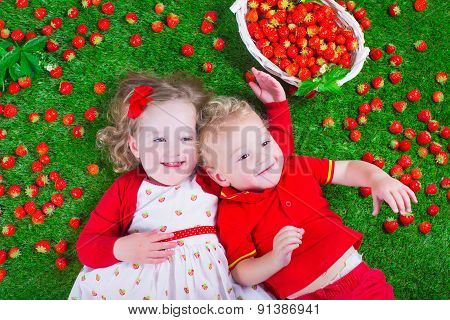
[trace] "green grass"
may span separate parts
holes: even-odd
[[[203,0],[194,2],[165,0],[166,13],[173,12],[180,15],[180,25],[174,30],[165,29],[161,34],[153,34],[148,25],[159,17],[152,10],[155,1],[134,1],[113,1],[116,6],[111,28],[106,34],[104,43],[98,47],[87,46],[78,52],[77,58],[70,63],[62,62],[65,80],[74,82],[75,90],[71,96],[61,96],[58,92],[59,81],[46,75],[34,83],[31,88],[15,96],[5,95],[0,98],[0,103],[14,103],[21,109],[15,119],[0,118],[0,127],[8,131],[8,139],[0,141],[0,156],[13,153],[16,146],[23,142],[30,151],[29,156],[18,160],[14,170],[0,170],[7,185],[17,183],[24,187],[32,183],[37,175],[30,172],[30,163],[38,157],[34,149],[38,142],[45,141],[49,144],[51,161],[44,171],[58,170],[71,187],[80,186],[86,190],[83,199],[71,200],[68,189],[63,191],[67,202],[41,225],[32,225],[29,218],[19,221],[13,215],[14,208],[28,200],[24,194],[14,200],[6,196],[0,198],[0,227],[10,222],[17,226],[17,233],[11,238],[0,238],[0,248],[20,247],[22,255],[15,260],[9,260],[2,266],[8,270],[8,275],[0,285],[0,299],[66,299],[81,266],[76,257],[74,245],[80,230],[74,231],[68,227],[69,217],[80,216],[85,223],[102,194],[116,177],[106,159],[95,147],[95,133],[106,124],[105,115],[109,101],[117,86],[118,80],[129,70],[149,70],[164,74],[182,70],[201,76],[208,87],[218,94],[235,95],[257,102],[242,77],[245,70],[257,65],[240,40],[234,17],[228,8],[233,1]],[[392,68],[387,63],[387,54],[378,62],[367,61],[358,77],[345,85],[342,95],[322,94],[311,100],[290,98],[298,153],[335,159],[357,159],[366,151],[385,157],[388,169],[400,155],[387,147],[392,137],[386,129],[389,121],[397,119],[419,131],[425,127],[415,119],[419,109],[430,108],[435,119],[449,125],[448,103],[434,104],[430,98],[432,91],[441,90],[447,95],[449,91],[434,81],[436,71],[446,71],[449,61],[446,49],[449,23],[448,4],[444,1],[430,1],[426,11],[418,13],[413,10],[410,0],[398,0],[403,13],[397,18],[390,18],[386,12],[390,0],[376,1],[360,0],[357,4],[365,7],[372,21],[372,28],[366,32],[366,44],[371,47],[382,47],[387,43],[394,43],[405,61],[400,68],[404,76],[403,82],[395,87],[388,82],[378,91],[372,90],[363,98],[354,93],[357,83],[368,82],[376,75],[386,76]],[[382,220],[394,214],[384,205],[379,217],[371,217],[371,199],[360,199],[356,189],[332,186],[327,188],[326,193],[333,209],[341,215],[347,225],[365,234],[361,250],[366,261],[373,267],[382,269],[399,299],[449,299],[448,248],[448,205],[443,189],[432,200],[421,191],[418,196],[419,204],[413,207],[416,218],[414,225],[400,229],[390,236],[381,229]],[[71,4],[79,6],[79,1],[42,1],[50,15],[43,21],[35,20],[31,11],[40,4],[32,0],[30,8],[16,11],[11,1],[0,2],[0,18],[6,19],[9,29],[38,30],[54,16],[64,16]],[[357,105],[378,95],[383,99],[385,107],[381,112],[369,115],[369,122],[362,130],[363,138],[357,143],[350,142],[346,132],[339,127],[345,116],[356,116]],[[64,27],[51,36],[67,48],[72,38],[77,24],[86,23],[92,31],[101,14],[94,8],[81,11],[77,20],[64,19]],[[54,265],[56,254],[52,252],[46,255],[34,253],[34,242],[48,238],[53,244],[62,237],[70,242],[66,256],[71,262],[66,270],[60,271]],[[430,156],[422,160],[417,157],[417,144],[410,150],[415,166],[420,166],[424,174],[422,186],[449,175],[448,167],[437,167]],[[404,114],[398,115],[392,111],[391,102],[405,98],[406,92],[415,86],[421,89],[423,97],[419,102],[409,104]],[[60,114],[58,122],[49,124],[42,120],[34,124],[27,123],[27,114],[32,111],[42,112],[53,105]],[[71,137],[70,130],[61,124],[62,115],[71,112],[76,115],[76,122],[84,126],[87,132],[83,139],[76,140]],[[217,10],[219,22],[215,31],[208,35],[199,34],[200,21],[206,10]],[[83,119],[83,112],[92,105],[100,110],[100,119],[92,124]],[[144,45],[138,48],[128,46],[128,37],[137,31],[143,35]],[[104,96],[96,96],[91,88],[95,81],[105,81],[109,88]],[[183,43],[192,43],[196,51],[194,57],[186,58],[178,54]],[[212,41],[217,35],[226,39],[226,49],[222,52],[212,51]],[[422,220],[430,220],[434,227],[426,237],[418,232],[417,227]],[[441,206],[441,213],[433,218],[426,216],[426,208],[433,201]],[[137,25],[128,26],[123,17],[129,11],[137,12],[140,20]],[[52,187],[45,187],[35,201],[42,206],[54,191]],[[337,124],[335,128],[324,131],[319,123],[326,116],[332,116]],[[413,42],[425,38],[429,50],[420,54],[413,49]],[[98,176],[89,176],[84,168],[90,163],[98,163],[101,169]],[[211,75],[201,72],[201,64],[208,59],[216,65]],[[45,62],[60,61],[59,54],[43,54]]]

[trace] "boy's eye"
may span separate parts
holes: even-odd
[[[182,141],[191,141],[194,139],[191,137],[184,137],[183,136]]]
[[[249,157],[251,155],[247,154],[243,154],[239,159],[238,161],[244,160],[245,159]]]
[[[157,142],[166,142],[166,139],[161,137],[160,138],[156,138],[152,141]]]
[[[264,141],[262,144],[263,147],[267,146],[270,142],[270,140],[266,140],[268,141]]]

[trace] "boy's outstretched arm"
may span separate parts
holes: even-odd
[[[269,127],[269,131],[282,150],[283,154],[289,155],[294,153],[294,143],[291,117],[288,103],[284,89],[278,81],[267,73],[251,68],[257,82],[250,82],[249,85],[260,101],[264,103],[266,108]]]
[[[394,212],[403,214],[406,212],[411,212],[411,199],[417,204],[417,199],[413,191],[408,187],[397,180],[391,177],[385,172],[376,166],[366,162],[357,160],[350,160],[348,161],[335,161],[334,174],[331,183],[349,186],[355,186],[360,187],[364,186],[372,188],[373,206],[373,215],[377,215],[380,209],[381,204],[384,200],[389,205]]]

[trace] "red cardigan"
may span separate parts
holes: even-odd
[[[79,236],[76,245],[79,260],[85,265],[92,268],[97,268],[108,267],[120,261],[115,258],[113,253],[113,249],[115,241],[126,234],[133,218],[136,208],[138,190],[142,182],[147,176],[141,165],[139,167],[128,172],[119,177],[115,181],[104,194],[95,208],[91,213],[88,221]],[[274,138],[280,146],[284,154],[292,154],[294,147],[291,119],[287,100],[282,102],[277,102],[266,104],[266,108],[269,125],[269,130]],[[220,195],[220,188],[213,180],[209,178],[205,171],[200,168],[197,171],[196,179],[205,192],[217,195]]]

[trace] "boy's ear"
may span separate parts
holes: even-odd
[[[205,168],[205,169],[209,177],[222,187],[226,187],[230,186],[230,182],[226,179],[220,171],[212,168],[210,167]]]
[[[137,144],[137,140],[131,135],[129,135],[128,142],[129,147],[131,151],[136,158],[137,159],[139,159],[139,152]]]

